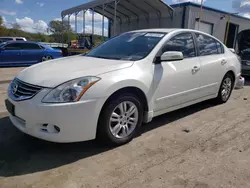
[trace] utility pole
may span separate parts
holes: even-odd
[[[225,37],[224,44],[226,45],[228,38],[229,30],[231,17],[231,13],[230,15],[229,13],[227,23],[226,29],[227,28]]]
[[[233,15],[237,15],[240,13],[232,13],[228,14],[228,17],[226,29],[226,33],[224,43],[226,45],[228,38],[229,31],[230,27],[231,16]]]
[[[200,24],[202,16],[203,6],[203,4],[204,0],[201,0],[200,12],[199,15],[200,13],[199,17],[198,26],[198,30],[200,30]]]

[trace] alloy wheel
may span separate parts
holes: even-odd
[[[139,116],[139,114],[137,106],[132,102],[128,101],[125,101],[116,106],[111,114],[111,116],[109,122],[109,128],[113,136],[120,139],[124,138],[130,135],[135,129],[138,122]]]
[[[221,93],[222,98],[225,102],[229,97],[232,89],[232,81],[228,76],[223,82]]]
[[[42,59],[42,61],[47,61],[53,59],[49,56],[44,56]]]

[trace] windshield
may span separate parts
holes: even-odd
[[[112,39],[111,39],[90,51],[86,56],[99,58],[112,59],[125,60],[129,60],[133,61],[142,59],[146,57],[166,34],[167,33],[139,32],[132,32],[128,33],[122,34]]]

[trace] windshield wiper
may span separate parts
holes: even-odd
[[[87,56],[90,57],[98,58],[105,59],[110,59],[113,60],[111,59],[116,60],[120,60],[121,58],[112,57],[98,56]]]

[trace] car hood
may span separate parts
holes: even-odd
[[[86,76],[97,76],[102,74],[120,69],[127,68],[132,66],[133,62],[130,61],[112,60],[96,58],[83,56],[71,56],[73,57],[62,58],[34,65],[21,71],[17,76],[18,79],[27,83],[40,86],[53,88],[61,84],[70,80]]]

